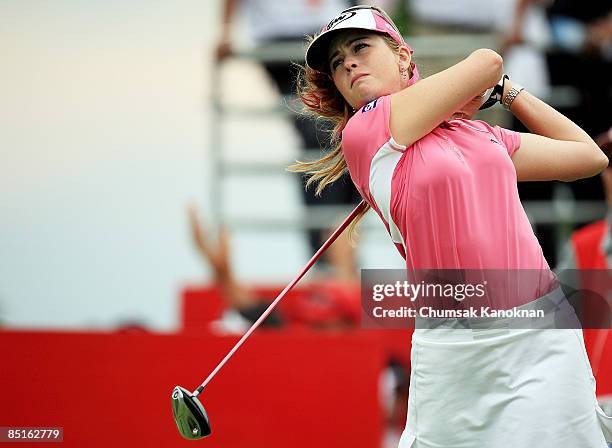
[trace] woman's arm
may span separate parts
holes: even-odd
[[[201,224],[194,206],[190,206],[188,210],[189,220],[192,237],[197,250],[202,257],[210,266],[214,275],[214,284],[218,286],[221,290],[223,298],[227,306],[238,309],[246,308],[256,303],[256,298],[235,279],[231,265],[229,250],[229,235],[227,229],[222,228],[219,234],[219,240],[216,246],[212,245],[209,241]]]
[[[512,20],[510,28],[507,34],[503,39],[500,51],[503,54],[512,46],[523,42],[523,32],[525,16],[528,8],[535,0],[517,0],[515,6]]]
[[[503,73],[503,59],[495,51],[487,49],[478,49],[462,61],[443,71],[421,80],[409,88],[404,89],[391,96],[391,108],[390,127],[391,133],[396,141],[401,144],[408,145],[413,143],[427,134],[473,98],[485,90],[497,84]]]
[[[224,0],[222,10],[223,12],[221,26],[221,36],[216,47],[216,57],[219,61],[232,54],[231,35],[231,24],[235,16],[237,7],[238,0]]]
[[[521,138],[521,145],[512,157],[519,181],[556,180],[569,182],[579,179],[593,176],[603,170],[608,164],[607,158],[597,145],[586,132],[568,118],[523,89],[511,105],[511,111],[532,133],[522,133]],[[505,91],[509,90],[511,86],[511,81],[506,81]]]

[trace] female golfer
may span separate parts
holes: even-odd
[[[388,16],[376,7],[356,7],[343,11],[310,40],[306,53],[306,64],[298,78],[298,94],[311,113],[334,121],[335,150],[318,161],[293,164],[292,169],[307,173],[320,191],[347,170],[366,203],[379,215],[405,261],[409,273],[417,269],[482,269],[550,271],[518,197],[516,181],[551,180],[571,181],[600,173],[608,160],[589,136],[574,123],[503,76],[503,60],[494,50],[479,49],[452,67],[420,81],[418,70],[412,59],[412,51]],[[437,330],[421,327],[428,320],[419,318],[412,342],[412,366],[407,424],[400,441],[400,447],[462,448],[555,447],[605,448],[612,439],[612,423],[597,405],[592,375],[580,329],[554,330],[485,330],[475,327],[458,327],[457,321],[445,320]],[[488,97],[484,92],[494,87],[490,99],[501,101],[531,132],[521,134],[469,119]],[[528,307],[535,304],[548,310],[568,307],[560,289],[546,289],[536,280],[529,301],[525,295],[508,295],[497,307]]]

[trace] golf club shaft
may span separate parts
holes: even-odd
[[[337,238],[365,207],[366,203],[362,200],[358,205],[344,221],[332,234],[308,262],[301,271],[284,289],[247,331],[225,357],[210,374],[206,379],[196,390],[193,395],[196,396],[200,394],[206,386],[218,372],[240,347],[244,342],[271,312],[277,304],[297,283],[308,271],[312,266]]]

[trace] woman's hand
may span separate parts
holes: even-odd
[[[229,247],[229,234],[226,228],[222,227],[218,235],[218,243],[215,245],[210,242],[199,219],[195,206],[191,205],[188,209],[188,213],[191,233],[194,244],[203,259],[205,259],[213,270],[216,278],[230,278],[232,275],[230,264]]]
[[[474,97],[453,114],[452,117],[453,118],[471,119],[479,109],[485,100],[485,95],[487,91],[486,90]]]
[[[217,244],[211,243],[198,216],[196,207],[192,204],[188,209],[188,215],[192,239],[198,251],[204,260],[207,261],[214,274],[214,283],[221,288],[223,298],[228,306],[233,308],[240,309],[251,306],[256,302],[256,298],[248,289],[244,287],[235,280],[232,270],[230,256],[229,237],[229,233],[226,227],[221,227],[218,236]]]

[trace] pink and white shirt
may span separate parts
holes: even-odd
[[[381,217],[394,243],[406,261],[407,269],[527,269],[550,270],[519,199],[516,172],[510,157],[520,147],[520,134],[482,121],[461,119],[446,121],[409,147],[395,142],[389,130],[390,96],[384,96],[367,104],[350,119],[342,134],[343,153],[353,182],[363,197]]]

